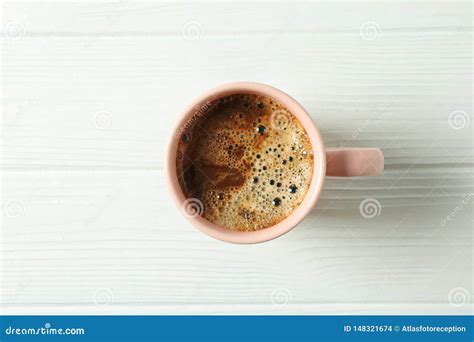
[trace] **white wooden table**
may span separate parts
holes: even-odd
[[[472,3],[408,2],[312,2],[308,3],[134,2],[125,0],[101,3],[37,2],[5,2],[2,9],[2,188],[1,265],[2,313],[225,314],[471,313],[473,292],[472,235],[473,182],[472,175]],[[234,245],[213,240],[190,226],[170,200],[163,175],[164,152],[174,121],[188,102],[210,87],[233,81],[255,81],[271,84],[291,94],[311,112],[328,146],[382,147],[386,157],[386,169],[380,177],[361,179],[328,179],[319,204],[300,226],[280,239],[257,245]],[[370,198],[376,211],[361,214],[360,205]]]

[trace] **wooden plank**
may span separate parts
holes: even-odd
[[[445,49],[439,50],[439,43],[445,34],[414,32],[410,34],[395,34],[375,44],[368,44],[357,36],[340,37],[335,41],[332,37],[277,36],[272,38],[273,44],[268,44],[268,38],[203,39],[197,44],[172,38],[102,38],[86,48],[89,38],[26,38],[5,44],[3,70],[5,116],[3,122],[3,168],[65,168],[78,167],[163,169],[165,148],[177,116],[191,100],[206,89],[228,81],[251,80],[269,83],[286,90],[306,107],[322,130],[327,146],[371,146],[384,148],[387,165],[460,163],[463,157],[472,158],[471,133],[469,129],[454,130],[449,124],[449,115],[455,111],[464,111],[469,121],[471,116],[470,73],[472,69],[470,43],[473,35],[465,33],[450,38]]]
[[[106,35],[113,34],[130,34],[137,35],[154,34],[180,36],[186,32],[191,35],[221,35],[236,36],[244,34],[266,33],[272,35],[320,32],[358,32],[365,22],[375,22],[381,31],[413,29],[422,30],[430,30],[448,27],[453,28],[471,26],[471,5],[469,1],[444,2],[413,2],[373,1],[351,2],[293,2],[289,5],[285,2],[231,2],[199,1],[192,2],[170,1],[136,1],[119,0],[98,3],[62,2],[6,2],[4,6],[4,22],[17,22],[24,26],[26,34],[48,34],[57,35],[74,33]]]
[[[174,305],[117,305],[112,303],[105,305],[97,305],[91,306],[74,304],[74,306],[66,305],[45,306],[45,304],[25,306],[21,305],[15,306],[8,305],[1,308],[0,313],[7,315],[29,315],[39,313],[46,315],[75,315],[79,314],[100,315],[119,315],[125,312],[130,315],[168,315],[175,312],[187,315],[244,315],[248,314],[257,315],[404,315],[408,314],[415,315],[426,315],[426,313],[441,315],[471,315],[471,309],[467,306],[457,306],[449,305],[412,303],[390,304],[368,304],[346,303],[342,304],[336,303],[296,304],[274,305],[270,307],[266,305],[243,304],[221,305],[194,305],[190,304]]]
[[[111,289],[116,305],[167,304],[230,304],[254,303],[272,308],[271,293],[276,289],[284,289],[281,296],[290,295],[293,304],[316,303],[447,303],[448,292],[455,287],[468,287],[471,280],[470,206],[462,209],[446,227],[440,223],[463,199],[445,196],[441,201],[436,197],[429,197],[424,204],[417,206],[421,199],[381,198],[380,215],[372,219],[363,218],[359,212],[360,199],[373,195],[365,190],[328,190],[312,214],[296,229],[282,238],[261,245],[245,246],[227,244],[208,238],[189,225],[168,198],[162,171],[34,172],[5,172],[3,197],[8,200],[4,206],[2,241],[3,269],[2,279],[4,304],[56,304],[75,303],[92,306],[95,292],[101,289]],[[22,210],[9,210],[14,202],[21,203]],[[349,199],[346,193],[357,192],[357,198]]]

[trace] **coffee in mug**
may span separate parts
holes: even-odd
[[[273,98],[263,95],[242,93],[229,95],[217,99],[203,107],[199,113],[181,134],[177,152],[176,167],[180,186],[186,197],[199,201],[202,206],[201,216],[211,222],[234,231],[256,231],[276,225],[290,215],[302,202],[310,186],[313,172],[313,150],[308,136],[302,124],[285,106]]]

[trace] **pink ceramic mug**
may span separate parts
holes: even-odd
[[[221,240],[234,243],[257,243],[267,241],[283,235],[299,224],[315,205],[323,187],[325,176],[364,176],[375,175],[381,172],[384,166],[384,159],[382,151],[376,148],[347,148],[325,149],[320,133],[310,116],[298,102],[282,91],[264,84],[248,82],[241,82],[222,85],[205,93],[191,104],[184,112],[179,119],[168,147],[167,160],[167,179],[171,194],[175,202],[191,223],[204,233]],[[238,93],[265,95],[278,101],[290,111],[301,123],[305,128],[311,142],[314,155],[314,169],[309,190],[301,204],[285,219],[272,227],[252,232],[233,231],[210,222],[203,218],[197,213],[189,212],[186,206],[190,204],[180,187],[176,168],[177,148],[178,142],[185,129],[209,108],[210,104],[216,99]]]

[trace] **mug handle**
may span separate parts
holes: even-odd
[[[326,151],[326,176],[344,177],[365,176],[371,176],[376,175],[382,172],[384,168],[384,156],[382,151],[377,148],[328,148]]]

